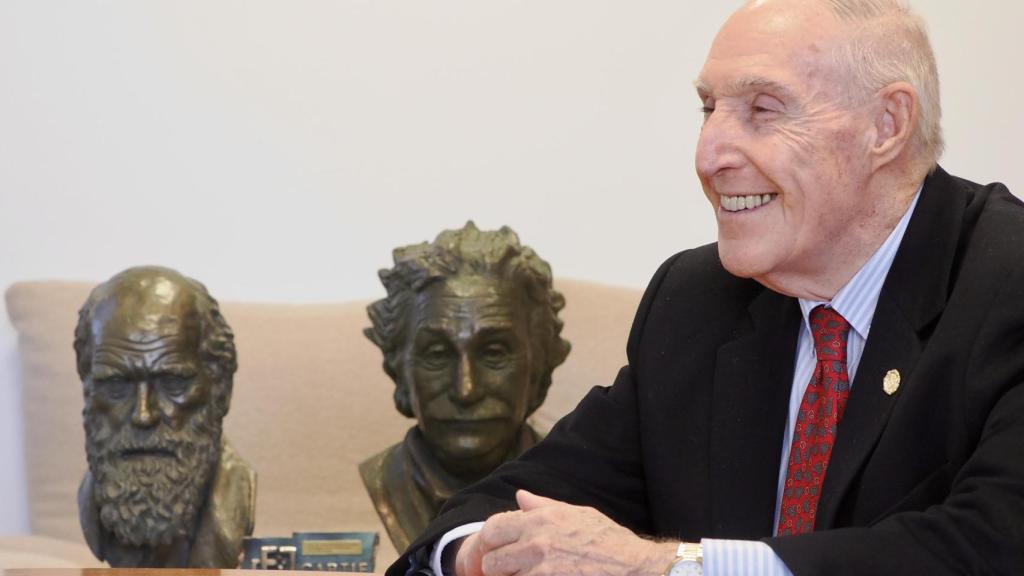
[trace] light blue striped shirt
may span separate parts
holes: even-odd
[[[783,439],[783,448],[780,461],[773,533],[777,531],[782,498],[788,467],[793,432],[800,405],[817,363],[809,317],[810,312],[819,305],[826,305],[834,309],[851,324],[847,345],[847,364],[849,379],[852,384],[867,340],[880,292],[920,195],[920,187],[909,207],[889,236],[849,282],[828,302],[799,299],[803,322],[798,338],[796,362],[788,409],[788,420]],[[709,576],[739,575],[758,576],[791,576],[791,573],[768,545],[758,541],[703,539],[704,557],[704,575]]]
[[[823,302],[799,299],[803,322],[798,338],[796,363],[780,462],[773,533],[777,530],[781,500],[784,489],[794,426],[804,394],[815,368],[816,358],[808,315],[817,305],[825,305],[834,309],[851,324],[847,345],[847,365],[849,378],[852,384],[870,331],[871,323],[882,287],[919,198],[921,190],[920,186],[911,203],[899,222],[884,242],[845,286],[841,288],[830,302]],[[759,541],[704,538],[701,542],[703,547],[703,571],[706,576],[792,576],[791,572],[768,545]],[[443,574],[440,561],[443,550],[448,543],[477,531],[483,526],[483,521],[458,527],[445,534],[432,551],[431,566],[435,574]]]

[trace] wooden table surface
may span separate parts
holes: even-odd
[[[270,576],[271,572],[276,576],[336,576],[349,573],[305,571],[222,570],[214,569],[116,569],[108,568],[93,557],[85,543],[68,542],[38,535],[0,536],[0,576],[127,576],[131,575],[148,576]],[[386,566],[377,565],[380,571],[373,574],[382,575]]]
[[[258,576],[262,574],[277,576],[310,576],[315,574],[320,576],[346,574],[354,574],[350,572],[315,572],[307,570],[230,570],[196,569],[149,568],[11,568],[0,571],[5,576],[126,576],[130,575],[145,576]],[[373,572],[379,576],[384,572]]]

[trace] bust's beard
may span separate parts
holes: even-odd
[[[162,422],[150,430],[140,430],[128,424],[102,442],[96,438],[101,427],[95,415],[86,413],[86,449],[89,465],[95,479],[94,496],[103,528],[112,532],[119,544],[137,547],[164,547],[181,538],[191,541],[195,533],[198,515],[205,499],[211,477],[219,460],[221,425],[211,405],[198,409],[180,432],[173,431]],[[125,450],[166,450],[169,455],[144,455],[125,458],[122,454]]]

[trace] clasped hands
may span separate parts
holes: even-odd
[[[496,514],[488,519],[481,531],[467,537],[458,551],[455,562],[456,576],[496,576],[513,575],[528,576],[576,574],[587,575],[660,575],[674,557],[677,544],[643,539],[593,508],[572,505],[521,490],[515,494],[520,510]]]

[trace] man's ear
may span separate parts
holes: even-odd
[[[917,92],[911,84],[902,81],[890,84],[880,90],[877,94],[880,104],[875,120],[875,140],[871,149],[873,169],[877,170],[897,158],[906,151],[912,140],[919,120],[920,106]]]

